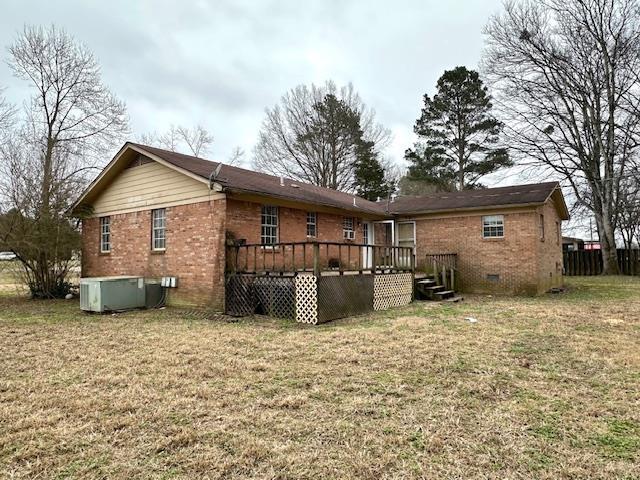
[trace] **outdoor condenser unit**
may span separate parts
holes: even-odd
[[[145,307],[145,283],[143,277],[127,276],[113,276],[111,277],[105,277],[83,278],[80,281],[80,304],[81,310],[93,312],[102,312],[132,309]]]

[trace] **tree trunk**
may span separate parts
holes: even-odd
[[[596,220],[599,236],[599,241],[601,249],[603,261],[603,275],[619,275],[620,273],[618,263],[614,229],[609,218],[605,215],[600,215],[596,214]]]

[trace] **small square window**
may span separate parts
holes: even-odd
[[[166,249],[166,209],[165,208],[152,210],[152,249],[156,251],[162,251]]]
[[[315,212],[307,212],[307,237],[316,237],[317,235],[317,213]]]
[[[504,215],[492,215],[490,216],[483,216],[483,238],[500,238],[504,237]]]
[[[110,217],[109,216],[105,217],[100,217],[100,253],[109,253],[111,249],[110,234]]]

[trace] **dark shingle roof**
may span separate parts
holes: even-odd
[[[350,194],[286,178],[283,183],[279,177],[223,164],[215,181],[231,192],[249,193],[314,204],[385,217],[392,215],[412,215],[424,213],[479,209],[495,207],[512,207],[537,204],[543,204],[555,191],[558,196],[558,206],[562,218],[568,219],[569,215],[558,182],[550,182],[454,192],[445,192],[420,196],[397,197],[393,202],[372,202]],[[173,165],[205,179],[209,179],[220,163],[144,145],[127,142],[132,146],[156,156]]]
[[[397,197],[389,206],[390,213],[399,215],[425,213],[455,210],[462,210],[502,206],[512,206],[536,204],[543,204],[560,185],[556,182],[542,183],[452,192],[445,192],[420,196],[413,196]]]
[[[383,205],[353,195],[328,188],[319,187],[307,183],[285,178],[282,186],[280,177],[223,164],[220,171],[215,180],[229,190],[244,193],[251,193],[298,201],[343,209],[352,211],[385,216]],[[220,163],[157,148],[129,142],[133,146],[146,151],[168,162],[203,178],[208,179]]]

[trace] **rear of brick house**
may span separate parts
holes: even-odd
[[[223,310],[229,261],[226,254],[230,245],[263,245],[296,242],[332,242],[347,245],[370,244],[392,244],[413,249],[417,269],[425,267],[426,256],[435,253],[457,254],[461,290],[466,292],[539,294],[562,283],[561,222],[569,217],[558,184],[550,183],[418,197],[401,197],[392,202],[372,202],[347,194],[146,146],[127,143],[79,199],[73,210],[82,218],[82,277],[133,275],[154,278],[171,275],[179,278],[179,286],[168,297],[168,303],[197,305]],[[271,263],[285,261],[286,248],[268,250]],[[363,270],[362,253],[349,254],[346,263]]]

